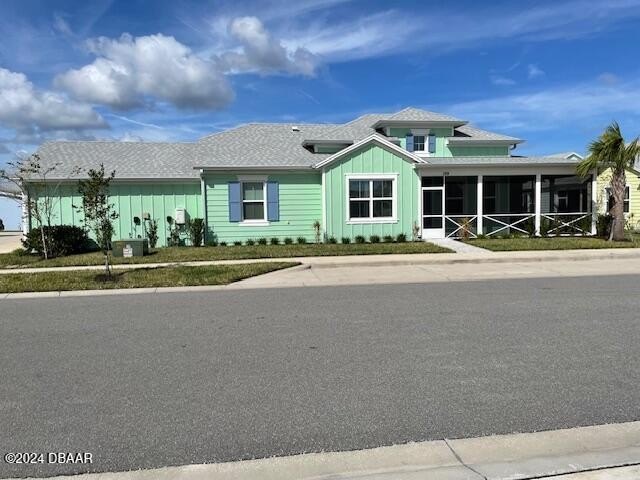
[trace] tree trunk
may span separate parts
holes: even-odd
[[[614,170],[611,182],[611,191],[613,199],[613,204],[610,208],[610,214],[613,220],[612,229],[612,239],[615,241],[623,241],[625,237],[624,232],[625,221],[624,216],[624,199],[626,183],[626,175],[624,169]]]
[[[46,237],[44,229],[45,227],[41,224],[40,228],[41,232],[41,238],[44,256],[45,260],[48,259],[48,248],[46,240]]]

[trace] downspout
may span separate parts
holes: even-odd
[[[207,245],[208,219],[207,211],[206,188],[204,176],[204,170],[200,169],[201,190],[201,194],[202,208],[204,224],[203,241],[204,245]]]

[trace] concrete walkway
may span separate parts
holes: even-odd
[[[475,246],[459,241],[449,238],[443,239],[430,239],[429,242],[448,249],[452,250],[457,253],[482,254],[492,254],[492,251]]]
[[[565,480],[601,480],[608,479],[629,480],[638,478],[640,459],[640,421],[618,424],[584,427],[551,431],[492,436],[466,439],[429,441],[347,452],[329,452],[224,463],[192,465],[114,473],[84,474],[54,478],[61,480],[168,480],[178,478],[182,480],[379,480],[508,480],[554,477]]]
[[[22,246],[21,242],[22,234],[21,232],[6,231],[2,231],[0,234],[0,254],[4,253],[8,253]]]

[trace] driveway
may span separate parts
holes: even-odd
[[[22,246],[21,243],[22,232],[0,232],[0,253],[8,253]]]
[[[0,477],[46,475],[87,471],[106,471],[222,461],[324,450],[348,450],[421,440],[462,437],[640,420],[640,321],[639,275],[553,279],[549,278],[440,283],[241,290],[210,292],[14,300],[0,299],[0,442],[4,451],[68,451],[93,453],[94,463],[88,466],[12,466],[0,462]]]

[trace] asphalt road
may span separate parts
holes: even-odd
[[[437,284],[244,290],[203,293],[62,298],[0,301],[0,452],[91,452],[95,462],[90,466],[10,465],[0,462],[0,477],[122,470],[193,463],[214,462],[325,450],[347,450],[413,441],[560,428],[640,419],[640,276],[516,280]]]

